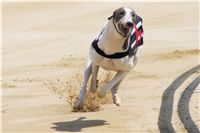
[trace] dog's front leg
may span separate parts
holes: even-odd
[[[120,106],[121,102],[121,100],[118,95],[117,92],[118,94],[118,90],[121,83],[123,79],[117,83],[111,90],[113,102],[115,105]]]
[[[79,98],[77,102],[74,106],[74,109],[81,109],[83,106],[84,99],[86,94],[87,86],[87,84],[92,72],[92,62],[90,58],[89,58],[86,64],[84,74],[84,79],[83,84],[81,88]]]
[[[116,104],[118,107],[121,103],[121,101],[117,93],[119,86],[121,82],[124,78],[129,72],[123,71],[119,71],[114,77],[111,81],[109,81],[107,85],[103,86],[100,90],[103,92],[107,92],[110,91],[112,92],[112,96],[114,104]]]
[[[92,64],[92,76],[90,88],[90,92],[95,93],[97,89],[97,77],[99,69],[99,66],[94,64]]]
[[[100,91],[105,92],[110,92],[113,87],[114,89],[115,84],[116,86],[117,84],[118,83],[130,72],[126,71],[121,71],[117,72],[117,73],[111,81],[110,81],[104,86],[100,89]]]

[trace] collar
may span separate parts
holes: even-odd
[[[124,52],[115,53],[110,55],[107,54],[102,50],[98,47],[98,40],[94,40],[92,43],[92,45],[96,52],[100,55],[107,58],[114,59],[119,59],[124,57],[128,55],[129,55],[129,50],[128,50]]]

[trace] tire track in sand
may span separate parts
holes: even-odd
[[[173,109],[174,95],[174,94],[178,87],[179,88],[181,84],[185,82],[185,80],[198,70],[200,69],[200,65],[198,65],[187,71],[175,79],[168,87],[164,92],[162,96],[162,101],[161,105],[160,110],[158,121],[158,126],[161,133],[175,133],[175,131],[173,127],[171,122],[172,118]]]
[[[197,127],[192,119],[192,118],[189,112],[189,102],[193,92],[198,85],[199,85],[200,81],[200,76],[198,76],[183,92],[179,101],[178,106],[178,112],[180,119],[183,124],[185,128],[190,133],[199,133],[199,131]]]

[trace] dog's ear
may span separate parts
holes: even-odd
[[[113,18],[115,18],[116,11],[116,9],[110,17],[108,17],[108,21],[109,20]]]
[[[133,22],[136,23],[137,19],[137,14],[134,14],[133,18]]]
[[[134,20],[133,18],[134,23],[138,23],[139,21],[143,22],[141,17],[136,14],[135,15]]]
[[[108,18],[109,21],[112,17],[113,19],[113,15],[109,17]]]
[[[137,13],[136,15],[135,11],[133,11],[132,16],[133,21],[135,22],[136,21]]]

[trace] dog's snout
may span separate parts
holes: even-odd
[[[129,28],[133,27],[133,23],[131,22],[127,22],[127,24],[126,24]]]

